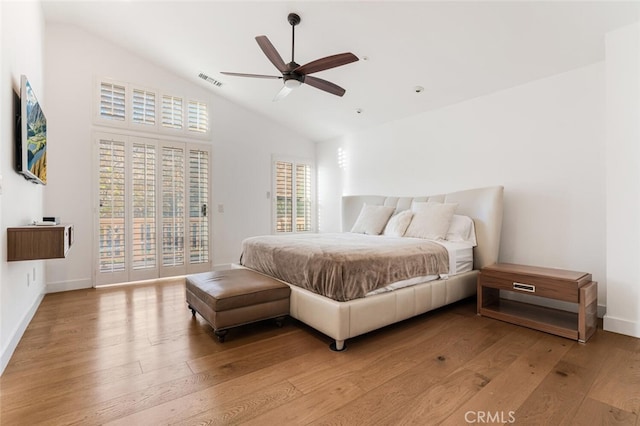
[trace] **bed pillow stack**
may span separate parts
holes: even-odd
[[[452,242],[469,242],[475,247],[477,243],[473,219],[467,216],[454,214],[457,207],[457,203],[421,202],[413,202],[410,210],[404,210],[394,215],[395,206],[364,205],[353,227],[350,232],[372,235],[383,235],[391,237],[410,237],[434,240],[444,240]]]

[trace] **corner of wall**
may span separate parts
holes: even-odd
[[[605,155],[606,173],[606,265],[607,313],[604,318],[603,325],[604,330],[636,337],[640,337],[640,269],[637,265],[637,259],[640,255],[640,164],[639,155],[640,123],[637,119],[640,114],[640,81],[638,77],[640,70],[640,23],[636,23],[608,32],[605,37],[606,71],[606,149]]]
[[[30,309],[27,311],[17,325],[13,333],[11,333],[11,338],[2,349],[0,356],[0,374],[1,376],[9,362],[23,335],[34,316],[44,297],[44,293],[41,293],[34,302]]]

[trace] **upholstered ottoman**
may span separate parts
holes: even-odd
[[[248,269],[231,269],[190,275],[186,276],[186,301],[194,316],[197,312],[212,325],[214,331],[220,342],[224,342],[225,337],[229,328],[267,319],[276,318],[279,327],[284,319],[289,313],[289,304],[290,288],[285,284],[274,279]]]

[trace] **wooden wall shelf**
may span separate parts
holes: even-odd
[[[8,243],[7,258],[8,261],[37,260],[44,259],[65,258],[74,241],[73,229],[73,225],[69,224],[63,224],[61,225],[37,226],[37,225],[7,228],[7,239]]]

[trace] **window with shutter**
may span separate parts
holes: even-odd
[[[210,147],[196,142],[210,137],[208,103],[171,95],[123,82],[118,82],[107,79],[98,79],[95,86],[96,108],[94,123],[99,126],[118,128],[118,133],[95,133],[98,168],[96,184],[99,188],[99,203],[96,230],[97,261],[95,265],[96,285],[107,284],[203,272],[211,269],[211,245],[209,209],[210,177]],[[172,142],[153,139],[152,132],[160,139],[162,134],[181,136],[188,141]]]
[[[148,269],[157,267],[156,258],[156,145],[136,142],[132,146],[132,185],[133,233],[132,246],[133,254],[132,269],[137,270]]]
[[[210,148],[203,144],[162,141],[148,138],[107,133],[96,133],[96,146],[98,158],[98,199],[97,242],[96,285],[110,284],[203,272],[211,270],[211,256],[210,221],[208,210],[210,195]]]
[[[275,222],[274,226],[275,232],[309,232],[313,230],[312,199],[313,194],[312,181],[312,169],[310,163],[299,161],[275,160],[274,165],[274,184],[273,193],[275,194],[274,207]]]
[[[275,187],[276,203],[276,232],[293,232],[293,202],[292,198],[293,190],[293,164],[288,162],[280,161],[276,161],[276,183]]]
[[[134,123],[146,125],[156,125],[156,96],[155,92],[148,91],[140,89],[133,89],[132,110],[132,122]]]
[[[184,195],[185,185],[184,168],[185,154],[182,148],[167,146],[162,146],[162,175],[161,179],[162,201],[162,267],[168,267],[185,265],[185,249],[184,245],[185,229],[185,210]]]
[[[131,83],[113,81],[105,78],[97,79],[96,90],[96,108],[95,121],[98,125],[134,129],[138,131],[142,129],[146,132],[153,132],[176,135],[181,133],[199,139],[206,139],[210,134],[209,105],[205,102],[169,94],[160,94],[159,90],[144,88]]]
[[[188,130],[191,131],[201,133],[206,133],[208,130],[208,117],[207,104],[201,102],[195,101],[190,100],[188,104]]]
[[[114,83],[105,82],[101,82],[100,89],[99,116],[104,119],[113,120],[124,122],[126,118],[125,104],[126,100],[126,90],[125,86]]]
[[[124,272],[126,251],[125,242],[125,145],[123,141],[105,140],[99,140],[99,272]]]
[[[312,230],[311,221],[311,167],[307,164],[297,164],[296,167],[295,183],[296,189],[296,232],[308,232]]]
[[[168,95],[163,95],[162,98],[161,123],[163,127],[174,129],[183,129],[183,102],[182,98]]]
[[[189,219],[190,233],[189,262],[192,264],[204,263],[209,261],[209,224],[208,215],[209,199],[208,195],[209,191],[209,159],[208,152],[195,149],[189,149]]]

